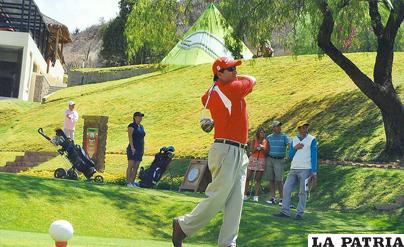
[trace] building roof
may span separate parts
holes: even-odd
[[[51,36],[56,35],[57,30],[61,30],[61,36],[59,42],[64,43],[68,43],[72,42],[70,35],[70,33],[66,25],[63,24],[54,19],[51,18],[43,14],[42,14],[44,22],[45,22],[49,29],[50,30]]]

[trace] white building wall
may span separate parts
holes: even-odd
[[[19,48],[23,48],[20,82],[19,94],[18,98],[26,101],[29,100],[29,94],[31,85],[31,81],[34,63],[35,63],[38,68],[38,72],[42,74],[46,74],[47,65],[35,42],[31,37],[29,33],[17,32],[4,31],[0,31],[0,46],[3,47]],[[63,79],[64,71],[60,61],[57,60],[54,67],[50,67],[49,74],[59,82],[62,83]]]
[[[63,66],[60,61],[61,60],[57,59],[54,66],[51,66],[49,70],[49,74],[55,79],[56,79],[56,83],[61,84],[63,84],[64,70]]]

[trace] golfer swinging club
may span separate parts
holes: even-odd
[[[209,223],[212,218],[220,211],[224,208],[224,217],[217,244],[221,247],[235,247],[238,232],[242,209],[248,159],[246,152],[248,133],[248,116],[246,106],[245,96],[251,92],[255,84],[255,78],[250,76],[237,76],[236,66],[240,65],[242,61],[234,60],[224,57],[219,57],[213,64],[212,68],[214,76],[214,84],[202,97],[202,104],[209,109],[214,122],[214,141],[209,152],[208,159],[208,165],[212,175],[212,181],[208,186],[206,190],[207,198],[202,201],[193,209],[191,213],[178,217],[173,220],[173,230],[172,241],[175,247],[181,247],[184,239],[193,234],[198,230]],[[203,129],[209,129],[201,124]]]

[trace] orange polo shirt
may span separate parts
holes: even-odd
[[[241,80],[236,80],[228,83],[224,83],[219,80],[215,83],[226,97],[232,102],[231,115],[216,91],[212,91],[207,107],[210,111],[214,122],[214,138],[217,139],[219,138],[233,140],[246,145],[248,138],[248,116],[245,98],[253,89],[253,81],[243,77]],[[208,96],[209,89],[202,97],[202,102],[204,106]]]

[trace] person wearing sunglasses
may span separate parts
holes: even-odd
[[[208,165],[212,175],[212,181],[206,189],[207,198],[202,201],[188,214],[173,219],[173,231],[172,240],[175,247],[181,247],[184,239],[190,236],[207,224],[220,211],[224,208],[224,217],[218,239],[219,247],[236,246],[243,201],[247,168],[249,161],[246,151],[248,135],[248,117],[245,97],[252,91],[256,81],[254,77],[245,75],[238,76],[236,67],[241,65],[241,61],[219,56],[212,65],[214,83],[202,97],[202,104],[210,111],[214,124],[214,141],[209,151],[208,158]]]

